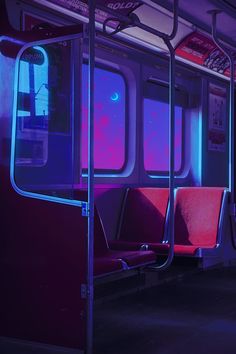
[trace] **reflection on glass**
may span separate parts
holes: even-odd
[[[15,155],[15,166],[14,175],[17,186],[23,190],[51,194],[65,198],[71,196],[72,186],[74,182],[75,161],[72,153],[74,144],[72,136],[71,127],[72,80],[71,73],[71,51],[72,45],[70,41],[64,41],[29,48],[22,54],[19,65],[17,105],[16,130]]]
[[[169,171],[169,107],[168,103],[155,101],[151,99],[145,98],[144,101],[144,165],[146,171],[155,173],[158,172],[165,172]],[[182,107],[176,106],[175,109],[175,171],[179,172],[181,168],[182,162]]]

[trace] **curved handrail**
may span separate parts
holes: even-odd
[[[105,6],[98,4],[95,7],[111,15],[113,19],[115,18],[120,20],[120,22],[124,24],[126,23],[127,25],[126,29],[127,28],[131,26],[133,27],[137,27],[154,35],[165,40],[172,40],[176,35],[178,28],[178,0],[174,0],[173,11],[174,13],[173,26],[171,34],[167,34],[142,23],[138,18],[138,16],[133,13],[127,16],[121,14],[112,9]],[[139,1],[145,4],[148,6],[144,1]],[[104,32],[108,35],[110,33]]]
[[[116,34],[127,28],[134,27],[133,23],[135,23],[132,21],[136,21],[140,22],[138,16],[132,13],[131,13],[128,18],[131,21],[122,21],[120,20],[115,17],[110,17],[106,19],[103,23],[103,32],[111,36]],[[117,28],[113,31],[108,31],[107,28],[108,23],[112,21],[118,23]]]

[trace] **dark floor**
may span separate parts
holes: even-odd
[[[108,303],[96,306],[95,313],[95,354],[227,354],[236,354],[236,268],[226,268],[219,270],[213,270],[196,274],[180,281],[176,281],[166,284],[115,300]]]
[[[177,278],[154,288],[140,291],[134,295],[130,295],[114,300],[99,302],[95,305],[95,349],[94,354],[236,354],[236,266],[231,268],[217,269],[198,273],[190,274],[185,278]],[[77,351],[58,348],[52,351],[45,347],[37,348],[32,344],[23,345],[13,341],[0,340],[0,354],[12,354],[73,353],[77,354]]]

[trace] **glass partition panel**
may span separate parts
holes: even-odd
[[[12,171],[13,184],[22,192],[42,194],[62,198],[74,199],[73,186],[79,183],[80,174],[79,147],[79,137],[78,130],[80,118],[80,101],[73,98],[80,95],[79,88],[81,66],[80,39],[71,39],[51,40],[36,43],[22,51],[18,62],[17,69],[15,107],[15,116],[13,120]]]

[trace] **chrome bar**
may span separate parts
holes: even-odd
[[[169,72],[170,79],[169,90],[169,123],[169,172],[169,231],[169,242],[170,246],[169,253],[168,257],[166,261],[162,266],[162,269],[168,267],[171,263],[173,259],[174,255],[174,234],[175,230],[174,225],[174,190],[175,186],[174,182],[175,166],[175,51],[171,44],[169,40],[165,41],[170,53]]]
[[[89,10],[89,22],[88,26],[89,34],[89,59],[88,66],[89,70],[88,81],[88,148],[88,228],[87,251],[87,326],[87,330],[86,334],[87,338],[86,347],[86,354],[93,354],[93,316],[94,294],[93,266],[94,260],[94,78],[95,56],[95,0],[88,0]]]
[[[170,246],[167,258],[163,264],[156,266],[151,266],[150,269],[156,271],[163,270],[169,267],[173,260],[174,254],[174,245],[175,221],[174,223],[175,215],[175,208],[174,204],[175,200],[175,185],[174,181],[175,173],[175,115],[175,51],[173,47],[168,39],[164,40],[164,41],[168,48],[170,54],[169,69],[169,82],[170,80],[169,89],[169,150],[169,212],[168,235],[168,243]]]
[[[173,27],[172,31],[170,35],[168,35],[168,39],[170,40],[174,39],[177,33],[178,27],[178,17],[179,11],[178,0],[174,0],[173,7]]]
[[[169,61],[169,121],[169,214],[168,237],[168,243],[170,246],[167,259],[164,263],[158,266],[151,266],[150,268],[156,271],[163,270],[169,267],[173,260],[174,255],[175,227],[175,189],[174,191],[175,185],[174,181],[175,173],[175,51],[170,41],[176,35],[178,28],[178,0],[174,0],[174,21],[173,30],[171,34],[168,38],[162,38],[167,47],[169,51],[170,56]]]
[[[216,10],[212,10],[207,12],[212,16],[212,37],[214,42],[220,50],[221,49],[228,59],[230,66],[230,85],[229,108],[229,172],[228,170],[229,176],[229,180],[230,202],[230,207],[231,223],[233,235],[233,244],[236,249],[236,230],[235,219],[236,215],[235,211],[235,184],[234,186],[235,179],[235,175],[234,170],[235,166],[234,159],[235,155],[234,150],[234,140],[235,142],[234,133],[235,126],[234,121],[234,112],[235,108],[234,106],[235,102],[234,93],[234,88],[235,82],[234,84],[235,74],[235,67],[234,58],[231,51],[227,48],[225,48],[223,44],[218,40],[216,30],[216,23],[217,15],[222,11]]]

